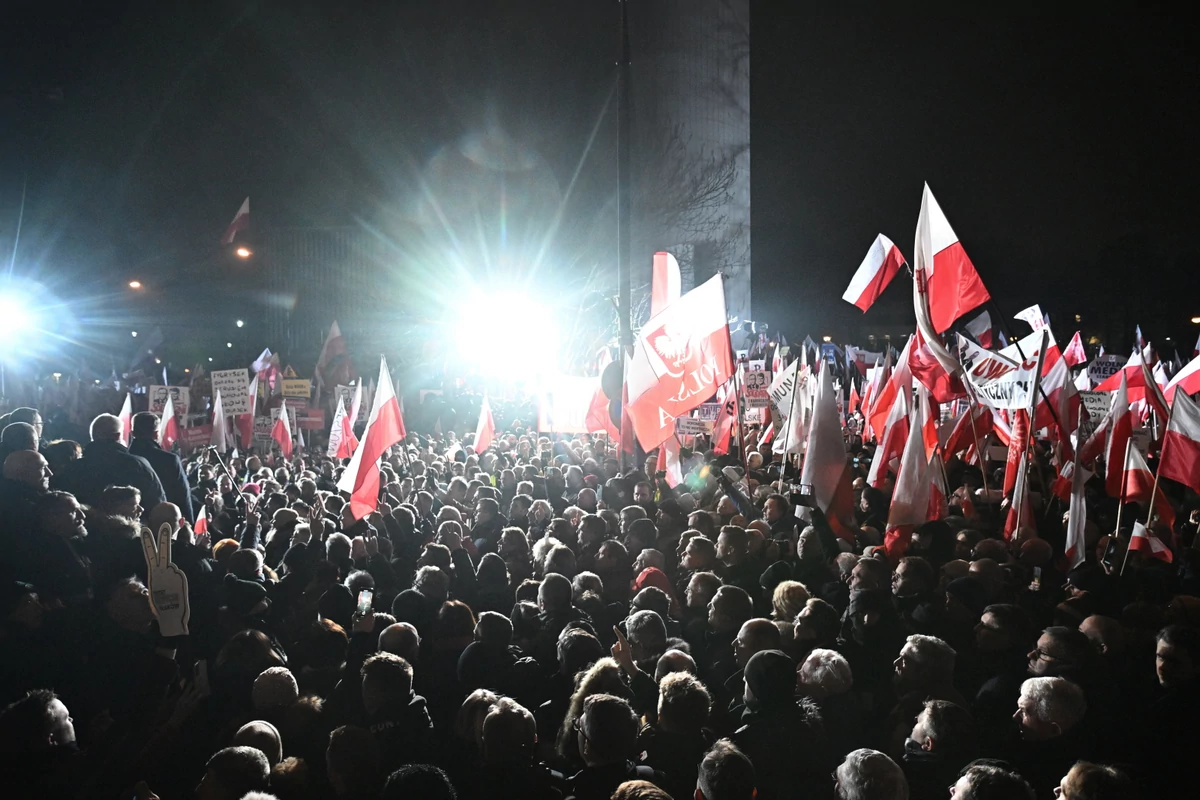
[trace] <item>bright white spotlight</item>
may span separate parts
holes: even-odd
[[[459,360],[472,366],[482,375],[515,382],[527,382],[542,374],[557,372],[559,333],[555,324],[535,312],[539,305],[519,292],[506,291],[490,294],[480,290],[470,292],[466,307],[472,310],[454,323],[454,349]]]
[[[240,320],[236,320],[236,327],[240,328],[244,327],[244,323],[245,324],[243,320],[239,319]]]
[[[12,344],[31,334],[38,325],[38,319],[31,309],[29,299],[14,295],[2,294],[0,298],[0,343]]]

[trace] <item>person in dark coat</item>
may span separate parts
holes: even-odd
[[[190,488],[180,458],[176,455],[162,449],[157,440],[158,417],[152,413],[144,412],[133,416],[132,433],[133,438],[129,448],[130,453],[145,459],[149,463],[159,480],[168,501],[178,506],[184,518],[191,522],[195,521]]]
[[[144,509],[151,509],[166,500],[161,482],[148,461],[131,453],[120,443],[121,421],[116,415],[102,414],[94,419],[91,426],[91,442],[84,449],[82,458],[71,463],[62,474],[54,476],[51,483],[53,488],[72,493],[82,504],[95,505],[100,502],[103,490],[110,485],[127,485],[136,487],[141,492],[141,502]]]

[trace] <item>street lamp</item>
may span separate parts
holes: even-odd
[[[244,321],[240,319],[239,319],[237,320],[236,321],[236,325],[239,329],[240,328],[244,327]]]
[[[236,248],[235,253],[239,258],[244,259],[248,259],[253,255],[253,251],[249,248],[243,245]]]
[[[138,336],[138,332],[136,331],[131,331],[131,335],[134,339],[135,338]]]
[[[143,284],[137,280],[132,280],[128,282],[129,288],[136,290],[143,288]]]
[[[1194,324],[1200,324],[1200,316],[1194,316],[1189,320]]]

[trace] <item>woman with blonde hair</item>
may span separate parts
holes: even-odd
[[[570,762],[580,762],[578,747],[576,725],[583,712],[584,704],[588,697],[599,694],[610,694],[632,701],[633,695],[625,683],[617,662],[610,656],[598,660],[587,670],[576,674],[576,688],[571,698],[570,704],[559,730],[556,743],[556,753],[560,758]]]

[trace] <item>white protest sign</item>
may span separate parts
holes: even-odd
[[[269,416],[256,416],[254,419],[254,432],[253,437],[256,442],[269,442],[271,439],[271,432],[274,420]]]
[[[246,414],[251,412],[249,393],[249,378],[247,368],[226,370],[215,370],[210,374],[214,399],[218,390],[221,396],[224,411],[227,415],[234,416]]]
[[[1089,391],[1078,391],[1078,393],[1085,411],[1077,441],[1085,441],[1089,438],[1108,412],[1111,406],[1112,394],[1105,392]]]
[[[764,370],[757,370],[751,369],[743,373],[743,395],[746,399],[748,407],[759,409],[769,407],[770,399],[768,392],[771,384],[771,374]]]
[[[677,435],[686,435],[688,436],[705,435],[712,432],[712,423],[704,420],[688,417],[676,418],[676,431]]]
[[[965,375],[980,402],[994,409],[1028,409],[1030,405],[1030,393],[1033,389],[1037,361],[1017,362],[997,353],[983,349],[965,337],[959,334],[959,352]]]
[[[771,384],[768,392],[770,400],[785,422],[790,416],[793,405],[799,409],[804,407],[803,395],[809,376],[807,368],[801,369],[800,363],[796,360],[779,374]],[[798,397],[793,397],[798,385],[802,395]]]
[[[161,414],[164,409],[168,393],[172,399],[174,411],[177,417],[183,417],[188,414],[190,406],[190,389],[187,387],[153,385],[149,386],[149,411]]]
[[[1093,385],[1097,385],[1121,370],[1128,360],[1126,356],[1114,355],[1105,355],[1095,359],[1089,364],[1087,369],[1088,375]]]

